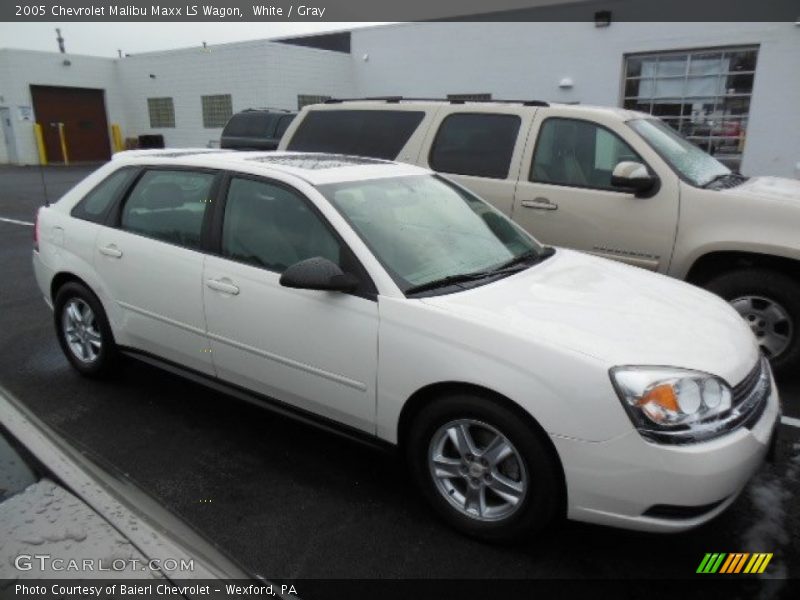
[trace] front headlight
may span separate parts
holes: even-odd
[[[695,371],[664,367],[649,367],[629,366],[613,368],[610,372],[612,380],[625,408],[637,429],[643,436],[661,442],[683,443],[705,439],[719,433],[724,424],[724,418],[731,413],[733,393],[727,382],[717,376]]]

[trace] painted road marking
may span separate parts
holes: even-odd
[[[786,416],[781,417],[782,424],[794,427],[800,428],[800,419]]]
[[[34,223],[30,222],[13,219],[0,217],[0,222],[4,222],[14,224],[33,227]]]

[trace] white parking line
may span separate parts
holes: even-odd
[[[782,424],[794,427],[800,428],[800,419],[786,416],[781,417]]]
[[[0,222],[6,222],[8,223],[20,225],[33,227],[34,223],[30,222],[13,219],[0,217]]]

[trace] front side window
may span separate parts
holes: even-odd
[[[222,243],[222,253],[225,257],[277,272],[282,272],[294,263],[313,257],[324,257],[343,267],[341,246],[322,220],[299,194],[285,187],[263,181],[239,178],[233,178],[229,188],[225,209]]]
[[[279,120],[275,131],[274,138],[280,139],[288,128],[291,123],[294,119],[296,115],[283,115]]]
[[[124,168],[116,171],[110,175],[83,198],[70,212],[73,217],[98,223],[103,221],[110,205],[122,192],[136,173],[136,169]]]
[[[524,255],[541,252],[541,248],[530,236],[487,203],[434,175],[414,176],[339,183],[320,186],[320,190],[352,226],[403,291],[447,277],[478,272],[498,267]]]
[[[630,55],[626,57],[623,107],[661,117],[668,125],[733,170],[739,170],[746,139],[746,133],[759,47],[746,47],[705,49],[696,51]]]
[[[543,122],[539,132],[531,168],[530,180],[536,182],[577,187],[600,189],[614,189],[611,184],[611,178],[614,167],[622,161],[643,161],[631,147],[615,134],[599,125],[588,121],[559,118],[549,118]]]
[[[178,170],[153,170],[144,173],[130,193],[122,211],[120,227],[125,230],[166,242],[190,248],[200,248],[202,225],[206,208],[209,204],[209,196],[215,175],[210,173]]]
[[[492,114],[479,114],[453,114],[444,119],[439,129],[430,152],[429,163],[434,170],[446,173],[501,179],[505,179],[508,175],[514,148],[521,123],[520,117],[514,115]]]
[[[424,117],[424,112],[391,110],[313,110],[308,112],[294,133],[287,149],[293,151],[316,152],[325,152],[392,160],[396,158]]]

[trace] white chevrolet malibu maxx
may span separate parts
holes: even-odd
[[[400,447],[425,497],[446,520],[462,531],[484,539],[501,540],[527,535],[560,515],[584,521],[652,531],[680,531],[708,521],[731,504],[766,456],[779,416],[778,398],[769,368],[749,327],[725,301],[694,287],[646,271],[567,250],[545,247],[471,192],[425,169],[376,160],[317,154],[185,151],[123,152],[37,216],[34,262],[38,284],[54,311],[57,336],[69,362],[83,375],[103,375],[123,353],[352,436]]]

